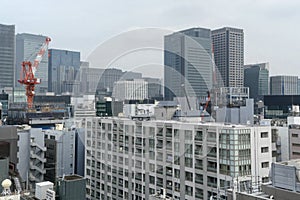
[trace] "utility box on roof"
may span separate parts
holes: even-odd
[[[36,183],[35,193],[35,197],[40,200],[45,200],[47,197],[47,191],[48,189],[53,190],[53,188],[54,184],[51,182],[48,181],[44,182]]]

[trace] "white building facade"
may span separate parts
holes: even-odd
[[[213,196],[222,199],[226,199],[226,190],[232,188],[237,191],[246,191],[250,189],[255,181],[264,182],[269,180],[269,171],[272,161],[271,138],[271,127],[235,125],[226,125],[218,123],[194,123],[175,121],[160,121],[156,120],[144,121],[135,121],[124,118],[95,118],[86,119],[86,135],[85,144],[86,148],[85,175],[87,182],[87,199],[147,199],[158,190],[165,188],[168,197],[176,199],[208,199]]]
[[[148,82],[147,82],[143,79],[129,79],[125,80],[122,80],[115,83],[112,95],[115,99],[120,101],[127,100],[143,100],[148,98]]]

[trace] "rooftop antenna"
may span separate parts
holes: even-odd
[[[1,194],[4,196],[12,195],[11,194],[10,185],[11,187],[12,183],[9,179],[4,179],[6,180],[2,181],[2,184],[1,184],[3,188],[3,190]]]

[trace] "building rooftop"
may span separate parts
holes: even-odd
[[[53,186],[54,184],[53,183],[49,181],[45,181],[45,182],[36,183],[36,186],[42,186],[40,187],[45,186],[50,186],[48,185]]]
[[[286,161],[277,163],[275,164],[279,164],[289,166],[293,166],[297,168],[299,171],[300,169],[300,159],[294,159],[292,160]],[[300,177],[299,178],[300,180]]]
[[[64,175],[63,180],[68,181],[79,180],[84,178],[78,175],[67,175],[69,176],[65,176]]]

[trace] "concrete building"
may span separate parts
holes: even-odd
[[[6,87],[13,88],[14,84],[14,77],[15,57],[15,25],[6,25],[0,24],[0,90],[4,89]]]
[[[44,135],[41,128],[33,129],[27,125],[18,126],[18,138],[19,136],[18,145],[19,150],[18,155],[19,162],[17,163],[17,168],[23,184],[24,186],[27,185],[26,189],[34,189],[36,183],[44,181],[44,176],[46,172],[45,167],[46,160],[45,155],[46,149],[44,139]]]
[[[164,37],[164,88],[165,86],[164,93],[165,100],[173,100],[174,97],[197,97],[206,96],[206,92],[212,88],[212,75],[213,65],[211,55],[212,57],[211,33],[210,29],[200,28],[192,28],[174,33]]]
[[[128,79],[124,80],[121,80],[115,83],[112,96],[115,99],[119,101],[130,100],[143,100],[148,98],[148,82],[147,82],[143,79]]]
[[[263,100],[263,96],[265,95],[269,95],[269,63],[262,63],[258,64],[244,65],[244,85],[245,87],[249,87],[250,91],[249,96],[256,101]]]
[[[270,94],[273,95],[297,95],[298,93],[298,77],[296,76],[290,76],[283,75],[279,76],[271,76],[270,79]]]
[[[17,153],[18,155],[18,151],[17,140],[18,142],[17,128],[13,126],[0,126],[0,157],[5,158],[9,158],[10,170],[11,168],[13,172],[14,171],[17,169],[18,158]]]
[[[253,99],[249,99],[249,88],[245,87],[221,87],[216,89],[211,93],[214,95],[213,100],[213,105],[216,107],[213,111],[213,116],[215,116],[216,122],[230,123],[237,124],[247,124],[249,125],[254,123],[254,104]]]
[[[124,118],[86,118],[86,164],[85,176],[87,180],[87,199],[147,199],[158,190],[166,188],[166,196],[176,199],[208,199],[216,195],[225,200],[227,195],[226,191],[231,187],[244,191],[249,189],[251,181],[269,182],[269,172],[272,160],[271,143],[271,127],[236,125],[226,125],[219,123],[192,123],[188,122],[155,120],[143,121],[136,121]]]
[[[130,119],[142,117],[150,119],[150,118],[154,116],[154,113],[155,101],[153,100],[135,101],[133,100],[131,101],[125,101],[123,107],[123,116],[125,116],[127,118],[132,118]]]
[[[86,195],[85,185],[86,183],[84,178],[80,176],[76,175],[67,175],[69,176],[64,176],[64,177],[58,180],[58,195],[60,200],[68,200],[73,199],[84,200]]]
[[[95,99],[95,95],[85,95],[81,96],[75,96],[71,98],[71,105],[75,106],[74,107],[74,118],[77,119],[84,119],[87,117],[91,117],[96,116]]]
[[[264,107],[264,118],[269,119],[287,119],[288,116],[290,116],[294,115],[293,110],[293,105],[300,105],[300,95],[265,95],[263,101],[265,106]]]
[[[214,51],[214,58],[216,66],[217,72],[221,75],[216,77],[223,79],[217,82],[223,82],[223,87],[244,87],[244,68],[243,70],[244,64],[244,33],[242,29],[233,28],[229,27],[225,27],[220,29],[214,30],[212,32],[212,40]]]
[[[79,92],[80,84],[79,80],[80,76],[79,77],[80,65],[80,52],[56,49],[50,49],[49,52],[48,75],[49,79],[48,84],[48,91],[56,94],[69,93],[73,93],[77,94]]]
[[[2,181],[8,178],[9,178],[9,158],[7,157],[1,157],[0,160],[0,181]]]
[[[49,181],[55,183],[57,178],[62,177],[65,175],[73,175],[75,166],[75,128],[69,127],[63,127],[63,125],[59,125],[56,130],[44,130],[45,141],[45,145],[47,149],[45,156],[47,160],[45,164],[46,172],[45,177],[44,175],[44,180]]]
[[[21,33],[23,34],[17,34],[16,37],[16,56],[15,77],[15,81],[14,86],[17,87],[25,87],[16,81],[20,79],[20,73],[22,68],[21,63],[24,61],[30,61],[32,64],[36,56],[46,39],[46,36],[40,35],[31,34],[25,33]],[[40,93],[46,93],[48,90],[48,49],[47,49],[38,67],[38,69],[35,74],[36,77],[41,79],[41,84],[36,85],[35,91],[37,94]]]
[[[5,118],[8,114],[9,98],[9,95],[4,93],[1,94],[0,92],[0,102],[2,105],[0,116],[0,119],[3,119],[4,116]]]
[[[262,191],[267,194],[273,197],[273,199],[288,200],[296,200],[300,198],[300,182],[299,175],[300,165],[300,161],[298,160],[292,160],[288,161],[279,163],[272,163],[271,175],[272,179],[272,184],[268,185],[263,185],[262,187]]]
[[[289,147],[290,159],[300,159],[300,124],[291,124],[293,125],[289,125],[288,136],[289,134]]]

